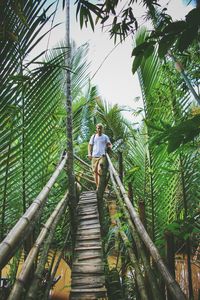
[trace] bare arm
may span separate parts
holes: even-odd
[[[90,144],[88,144],[88,158],[91,159],[92,159],[92,145]]]

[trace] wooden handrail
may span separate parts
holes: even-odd
[[[167,286],[174,297],[174,298],[178,300],[182,300],[187,299],[185,295],[182,291],[180,287],[167,268],[164,263],[158,251],[143,225],[129,198],[121,181],[118,174],[115,169],[108,154],[106,154],[107,159],[109,164],[109,171],[114,175],[116,182],[119,187],[132,220],[134,223],[136,227],[138,234],[145,244],[156,264],[158,269],[164,280]]]
[[[52,224],[56,222],[56,226],[59,220],[56,216],[61,215],[61,214],[67,203],[68,191],[57,205],[53,212],[43,227],[38,237],[30,251],[23,264],[20,273],[18,274],[14,285],[8,299],[9,300],[15,299],[16,300],[20,299],[22,293],[31,271],[36,258],[39,252],[39,250],[41,246],[47,235],[51,229]]]
[[[46,201],[46,199],[51,189],[54,184],[60,173],[63,169],[66,163],[67,159],[67,154],[66,154],[43,189],[36,198],[16,224],[1,243],[0,246],[0,270],[6,265],[13,254],[19,247],[22,243],[30,229],[34,226],[33,225],[38,218],[40,214],[41,209]]]

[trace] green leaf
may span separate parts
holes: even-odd
[[[131,56],[137,56],[143,54],[144,54],[145,51],[149,45],[149,44],[148,42],[144,42],[142,43],[133,49]]]
[[[193,28],[190,28],[188,29],[181,34],[177,42],[176,48],[181,52],[182,52],[187,49],[198,35],[198,30]]]
[[[181,32],[188,27],[187,26],[187,25],[185,21],[178,21],[171,23],[166,26],[163,31],[163,33],[172,34],[177,34]]]
[[[196,8],[192,10],[186,15],[186,21],[189,25],[193,27],[194,25],[195,27],[200,25],[200,8]]]
[[[176,37],[175,35],[167,35],[165,36],[161,39],[159,43],[158,54],[160,58],[163,58],[167,53],[170,48],[171,48],[175,41]]]
[[[153,54],[154,50],[154,46],[151,44],[149,44],[149,45],[146,49],[144,53],[144,57],[147,58]]]
[[[132,74],[134,74],[137,70],[141,63],[143,58],[143,55],[137,55],[134,59],[132,65]]]
[[[183,235],[183,239],[186,240],[190,237],[191,234],[190,233],[186,233]]]
[[[180,146],[182,141],[182,137],[180,136],[175,136],[169,140],[168,143],[168,153],[172,153],[174,151]]]
[[[6,31],[6,36],[7,34],[8,39],[14,42],[17,42],[18,41],[18,37],[16,33],[8,31]]]
[[[84,11],[83,6],[81,6],[80,11],[80,26],[82,30],[84,18],[85,14]]]
[[[90,12],[89,10],[88,15],[89,19],[92,30],[94,31],[94,23]]]

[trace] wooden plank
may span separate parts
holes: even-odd
[[[75,259],[79,259],[79,258],[81,259],[86,256],[102,256],[102,249],[99,249],[100,248],[102,247],[98,247],[98,249],[93,249],[94,250],[92,250],[87,247],[86,250],[76,250],[74,253],[74,257]],[[75,249],[80,249],[78,248],[77,248]],[[81,248],[83,248],[82,246]]]
[[[91,293],[89,292],[95,293],[102,292],[106,292],[106,288],[104,287],[102,288],[98,288],[94,289],[96,288],[92,289],[73,289],[75,288],[71,289],[71,292],[79,293],[83,293],[81,292],[86,293]]]
[[[86,224],[79,226],[79,230],[84,230],[93,229],[100,228],[100,225],[98,224],[93,224],[85,225]]]
[[[76,247],[78,248],[82,247],[86,248],[95,247],[100,247],[101,249],[101,244],[99,243],[81,243],[81,242],[77,244]]]
[[[70,300],[95,300],[99,299],[97,300],[106,299],[108,298],[101,298],[103,297],[99,298],[98,296],[98,299],[95,293],[93,294],[88,294],[84,295],[86,294],[83,295],[79,293],[75,294],[73,293],[72,295],[71,293]]]
[[[87,201],[89,199],[97,199],[97,195],[85,195],[87,196],[82,196],[81,195],[80,200],[84,200]]]
[[[90,258],[84,259],[82,257],[80,258],[76,258],[78,259],[74,261],[78,263],[81,262],[86,262],[90,264],[94,263],[95,264],[101,264],[102,262],[102,258],[101,257],[99,258],[92,258],[88,259]]]
[[[86,201],[88,202],[80,200],[78,205],[82,205],[86,206],[87,204],[87,206],[92,204],[96,204],[97,202],[97,200],[96,199],[92,200],[93,199]]]
[[[95,224],[99,225],[99,223],[98,219],[93,219],[95,220],[79,220],[79,224],[82,226],[83,225],[90,225]]]
[[[101,258],[102,260],[102,255],[98,254],[100,255],[86,255],[78,258],[78,260],[81,260],[79,261],[84,260],[96,259]]]
[[[101,250],[101,247],[97,246],[99,247],[90,246],[92,247],[75,247],[75,251],[79,251],[90,250]]]
[[[90,234],[79,234],[76,236],[76,240],[79,241],[94,240],[99,240],[101,238],[100,234],[94,234],[96,235],[92,234],[88,235]]]
[[[99,276],[94,277],[96,276],[79,277],[73,277],[72,280],[72,286],[77,285],[85,285],[85,281],[87,280],[87,283],[92,285],[95,284],[96,284],[104,286],[105,280],[105,276],[103,275],[97,275]]]
[[[83,214],[83,216],[93,214],[98,216],[98,215],[97,211],[93,209],[94,210],[84,210],[86,211],[82,210],[81,212],[78,211],[77,215],[81,217]]]
[[[92,209],[88,209],[84,207],[83,208],[78,210],[77,213],[78,216],[90,214],[95,214],[99,216],[99,214],[95,211],[97,210]]]
[[[83,266],[74,266],[73,268],[72,277],[76,274],[78,274],[78,277],[80,273],[88,275],[91,274],[95,274],[99,275],[99,274],[103,275],[104,273],[104,269],[103,267],[89,266],[81,267]]]
[[[97,196],[96,191],[92,192],[86,192],[81,194],[79,203],[78,204],[77,214],[78,222],[78,228],[76,236],[76,243],[74,251],[74,260],[72,268],[72,288],[70,298],[72,300],[88,300],[107,299],[105,284],[104,266],[102,252],[102,244],[101,239],[99,219],[99,215],[97,205]]]
[[[82,236],[83,237],[89,236],[91,233],[91,236],[95,236],[94,235],[101,238],[100,230],[97,228],[93,229],[84,230],[86,229],[84,229],[80,231],[76,234],[76,237],[77,239]]]
[[[98,220],[98,216],[94,214],[89,214],[91,215],[85,215],[81,216],[83,215],[79,216],[79,220],[88,220],[93,219]]]

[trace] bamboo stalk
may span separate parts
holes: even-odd
[[[175,57],[170,50],[169,52],[168,50],[168,54],[172,59],[174,61],[176,70],[179,72],[184,80],[190,91],[193,95],[195,99],[198,103],[200,106],[200,98],[193,87],[190,80],[189,79],[186,74],[181,64],[177,61]]]
[[[144,278],[143,277],[140,269],[138,263],[137,259],[132,248],[130,248],[130,243],[126,235],[123,230],[121,230],[119,231],[124,244],[126,245],[126,248],[128,252],[128,254],[130,258],[131,262],[133,265],[136,275],[136,279],[140,295],[142,300],[148,300],[148,297],[145,290]],[[121,228],[121,224],[119,220],[116,222],[118,223],[118,227]]]
[[[67,202],[68,192],[67,192],[60,202],[58,204],[53,212],[45,224],[38,237],[32,248],[29,253],[23,265],[20,273],[17,277],[14,285],[8,299],[9,300],[15,299],[16,300],[20,299],[21,295],[23,291],[23,288],[25,288],[26,283],[35,260],[39,252],[41,246],[43,242],[50,230],[52,225],[55,221],[56,218],[60,212],[61,211],[63,211],[64,207],[65,207]]]
[[[127,207],[131,217],[135,225],[137,230],[140,237],[143,241],[151,254],[151,255],[156,263],[157,267],[165,282],[170,291],[175,298],[175,299],[180,300],[186,299],[185,295],[182,291],[180,287],[166,267],[157,249],[150,238],[141,221],[137,214],[128,197],[124,187],[121,182],[119,176],[114,168],[110,159],[108,155],[106,154],[109,164],[109,166],[114,175],[114,176],[119,187]]]
[[[73,119],[72,104],[71,81],[72,58],[71,54],[70,31],[70,0],[65,0],[66,10],[66,44],[68,51],[66,58],[66,63],[68,67],[66,71],[66,114],[67,112],[66,119],[66,127],[67,141],[66,139],[68,156],[67,165],[67,172],[69,185],[68,190],[69,188],[69,209],[71,217],[71,225],[72,243],[75,244],[75,236],[77,225],[76,209],[77,201],[75,185],[74,163],[73,144]]]
[[[87,163],[80,158],[74,154],[75,159],[76,159],[84,165],[88,167],[90,169],[92,169],[90,164]]]
[[[144,243],[142,246],[142,243],[139,238],[138,234],[134,225],[131,219],[126,207],[124,205],[122,198],[121,198],[114,179],[113,176],[112,171],[110,171],[110,175],[114,190],[116,194],[118,202],[120,206],[120,207],[123,211],[123,213],[131,231],[131,233],[136,245],[138,253],[140,253],[140,255],[142,259],[144,268],[147,275],[148,280],[151,286],[152,296],[153,294],[153,299],[157,300],[158,298],[159,300],[163,299],[159,290],[158,285],[156,281],[156,279],[152,269],[151,268],[150,264],[149,259],[147,256],[146,249],[144,249]]]
[[[63,209],[65,209],[66,202],[64,202],[64,203],[58,212],[51,226],[51,230],[49,230],[48,235],[43,245],[42,251],[32,282],[27,294],[26,298],[27,300],[34,299],[38,299],[37,296],[37,290],[40,282],[42,281],[43,277],[43,272],[45,268],[46,261],[51,243],[54,237],[55,230],[58,223],[59,222],[63,212]]]
[[[26,211],[24,215],[23,215],[12,229],[5,238],[0,245],[0,270],[4,267],[12,256],[16,249],[21,245],[27,234],[31,228],[38,217],[38,213],[40,209],[46,201],[47,196],[61,171],[64,167],[66,163],[67,157],[67,153],[61,162],[54,172],[52,176],[39,194],[34,201]]]
[[[64,251],[66,247],[67,242],[69,238],[69,235],[67,235],[64,241],[64,243],[61,251],[55,264],[53,268],[53,270],[51,274],[50,279],[47,284],[46,289],[44,296],[44,300],[48,300],[49,299],[49,295],[52,285],[52,283],[56,274],[58,268],[61,260],[63,256]]]

